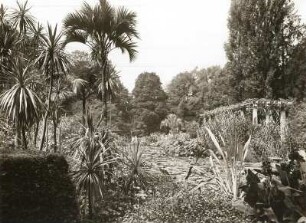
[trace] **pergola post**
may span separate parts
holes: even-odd
[[[245,117],[244,112],[241,108],[240,113],[240,115],[243,119]]]
[[[258,112],[257,103],[253,105],[252,112],[252,123],[255,125],[259,124],[258,123]]]
[[[269,108],[266,113],[265,122],[266,125],[270,123],[271,123],[272,119],[272,112]]]
[[[287,110],[283,109],[280,112],[280,133],[281,141],[284,142],[285,140],[287,129],[286,111]]]

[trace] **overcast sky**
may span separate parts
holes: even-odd
[[[128,55],[122,55],[118,52],[114,52],[110,58],[120,71],[121,79],[123,83],[130,91],[133,89],[135,80],[140,73],[145,72],[156,72],[160,77],[165,87],[175,75],[181,72],[191,70],[196,67],[203,68],[213,65],[224,65],[226,61],[224,49],[224,43],[226,42],[228,33],[227,26],[227,20],[230,3],[230,0],[108,0],[112,5],[121,6],[125,6],[137,12],[138,19],[138,28],[141,38],[138,43],[138,49],[139,53],[135,62],[129,64]],[[46,24],[47,22],[60,25],[65,15],[81,7],[83,0],[29,0],[29,4],[32,8],[31,12],[41,23]],[[306,23],[306,0],[295,0],[297,9],[302,18],[302,21]],[[70,44],[67,49],[70,51],[77,50],[85,50],[84,46],[77,44]],[[16,7],[16,1],[14,0],[0,0],[8,7]],[[99,0],[85,0],[91,4],[95,4]]]

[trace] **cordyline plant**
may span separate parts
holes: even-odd
[[[146,186],[148,186],[149,179],[150,177],[146,170],[143,168],[144,160],[143,153],[144,155],[144,149],[141,145],[141,144],[140,140],[136,137],[132,139],[132,140],[127,146],[123,146],[121,150],[121,156],[122,156],[121,160],[123,164],[124,164],[128,171],[125,181],[125,183],[124,188],[126,193],[131,192],[133,191],[135,187],[140,187],[138,188],[146,189]]]
[[[220,159],[213,150],[210,150],[210,155],[211,153],[210,160],[211,168],[215,177],[220,188],[226,195],[231,196],[235,201],[238,197],[238,191],[239,185],[241,181],[241,175],[243,171],[244,167],[244,161],[247,155],[251,139],[251,135],[245,144],[239,143],[239,140],[235,139],[233,141],[230,145],[226,145],[224,140],[220,134],[221,146],[216,137],[209,128],[205,127],[205,128],[214,144],[216,148],[218,153],[221,157]]]
[[[77,139],[73,144],[73,146],[76,150],[74,157],[76,160],[76,164],[75,169],[73,172],[73,177],[76,183],[78,192],[81,193],[85,193],[87,198],[88,204],[89,218],[92,219],[94,212],[94,203],[95,199],[102,198],[106,179],[107,175],[107,171],[109,171],[109,166],[117,160],[110,155],[109,151],[111,148],[107,134],[107,132],[100,132],[95,129],[93,123],[91,115],[87,115],[87,123],[88,127],[84,136]]]

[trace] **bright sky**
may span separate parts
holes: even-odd
[[[159,75],[164,86],[168,84],[174,76],[181,72],[191,70],[197,66],[203,68],[213,65],[224,65],[226,61],[224,49],[224,44],[227,40],[227,20],[230,3],[230,0],[109,0],[112,5],[121,6],[125,6],[137,13],[138,17],[138,28],[141,38],[138,43],[138,49],[139,53],[135,62],[129,64],[128,55],[122,55],[118,52],[114,52],[110,58],[120,71],[121,79],[123,83],[130,91],[133,89],[135,80],[140,73],[145,72],[155,72]],[[83,0],[29,0],[29,3],[32,7],[31,13],[42,23],[61,24],[64,17],[70,12],[72,12],[81,7]],[[298,12],[301,16],[304,23],[306,23],[306,0],[295,0]],[[87,49],[79,44],[71,44],[67,46],[69,51]],[[16,0],[0,0],[7,7],[16,7]],[[95,4],[99,0],[85,0],[91,4]]]

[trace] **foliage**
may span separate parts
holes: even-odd
[[[143,73],[138,76],[135,84],[135,88],[133,90],[133,105],[134,107],[132,111],[134,113],[133,122],[134,131],[144,135],[150,134],[159,130],[161,121],[167,116],[167,112],[166,103],[167,96],[162,88],[159,76],[154,73]]]
[[[143,157],[144,149],[142,145],[141,146],[141,141],[136,137],[132,139],[132,141],[127,146],[123,146],[120,150],[121,156],[121,161],[124,165],[127,171],[127,173],[125,176],[123,175],[124,186],[123,186],[126,193],[133,193],[136,187],[137,188],[144,190],[147,188],[149,175],[145,169],[143,168],[144,166],[144,162]]]
[[[166,128],[170,133],[171,134],[177,134],[181,130],[183,123],[181,119],[179,118],[174,114],[169,114],[166,119],[163,120],[160,125],[161,129]]]
[[[192,157],[204,157],[207,155],[207,151],[203,144],[202,140],[198,138],[191,138],[189,134],[187,133],[180,133],[178,134],[160,135],[156,137],[156,141],[152,145],[159,147],[162,154],[163,155],[171,156]]]
[[[21,133],[23,140],[23,145],[24,149],[27,149],[27,142],[25,134],[26,130],[34,124],[39,118],[39,114],[41,107],[41,101],[36,93],[35,94],[34,88],[37,83],[35,79],[37,78],[33,72],[33,64],[28,63],[23,59],[17,59],[13,63],[11,69],[7,71],[7,74],[11,76],[13,85],[10,89],[1,94],[0,99],[0,107],[7,115],[8,119],[10,119],[15,126],[17,142],[16,146],[18,147],[20,143],[21,139]]]
[[[28,222],[38,223],[49,222],[77,222],[79,219],[79,213],[76,198],[75,188],[68,174],[68,165],[66,161],[62,156],[54,155],[38,155],[22,154],[19,152],[13,154],[10,152],[5,154],[1,153],[0,158],[0,182],[1,180],[0,193],[1,198],[0,207],[1,210],[0,215],[1,221],[9,223]]]
[[[40,146],[40,150],[42,150],[45,142],[45,137],[47,124],[47,120],[50,115],[51,106],[53,89],[54,85],[54,81],[59,79],[66,71],[68,62],[66,54],[64,52],[65,47],[65,43],[63,40],[63,33],[57,31],[57,25],[54,29],[48,24],[47,34],[40,36],[41,44],[39,45],[38,52],[39,56],[36,60],[39,68],[42,70],[48,82],[48,87],[49,87],[47,99],[47,103],[43,120],[43,129]],[[55,153],[57,148],[56,141],[56,134],[54,134],[54,141],[55,143],[54,147]],[[56,132],[56,127],[54,129]]]
[[[226,68],[222,68],[218,66],[213,66],[203,69],[199,69],[195,68],[194,70],[176,75],[168,86],[167,89],[169,99],[168,100],[168,104],[171,112],[177,114],[179,117],[189,121],[194,121],[199,114],[203,113],[203,111],[213,109],[219,106],[224,105],[228,105],[232,100],[230,89],[229,74],[228,76]]]
[[[306,148],[305,141],[306,143],[305,131],[306,133],[306,127],[305,129],[306,124],[305,113],[306,105],[305,101],[300,103],[296,103],[289,112],[289,135],[291,135],[294,141],[293,143],[294,143],[297,148]]]
[[[67,35],[67,42],[80,42],[86,44],[90,47],[92,59],[97,62],[102,69],[101,75],[102,85],[101,93],[104,107],[103,118],[106,123],[108,122],[107,97],[108,86],[110,78],[109,77],[110,73],[108,71],[108,59],[109,53],[115,49],[120,49],[123,53],[127,52],[131,61],[135,59],[137,52],[135,39],[139,38],[136,28],[136,14],[123,7],[115,8],[109,4],[107,0],[101,0],[93,7],[86,3],[85,2],[80,10],[67,15],[64,21],[64,25]]]
[[[225,140],[220,141],[222,144],[219,143],[216,137],[209,128],[205,127],[214,144],[217,149],[218,153],[216,153],[222,156],[219,158],[213,150],[210,150],[211,155],[210,158],[211,167],[221,191],[230,196],[235,200],[238,198],[238,188],[241,181],[241,175],[243,171],[243,165],[249,149],[249,145],[251,140],[251,136],[248,140],[244,145],[242,143],[236,135],[233,139],[229,139],[231,140],[230,144],[226,144]],[[223,139],[222,135],[220,135],[220,138]]]
[[[289,73],[285,73],[296,46],[302,41],[304,31],[296,12],[294,2],[290,0],[280,1],[276,0],[260,1],[249,0],[245,1],[237,0],[232,0],[228,19],[229,39],[226,48],[227,57],[229,61],[227,65],[229,72],[232,77],[232,86],[234,90],[235,100],[242,101],[248,98],[286,98],[293,95],[286,93],[286,88],[293,81],[298,79],[295,74]]]
[[[134,206],[134,211],[127,214],[122,220],[122,222],[152,222],[156,223],[167,222],[193,222],[197,223],[204,222],[250,222],[241,213],[235,210],[227,199],[223,199],[208,191],[201,193],[191,193],[185,189],[179,190],[172,188],[172,193],[168,194],[162,193],[151,200]]]
[[[78,192],[81,194],[83,193],[88,197],[88,202],[89,218],[92,219],[94,212],[94,204],[95,200],[103,196],[103,192],[104,188],[107,183],[107,180],[111,179],[107,177],[111,174],[111,171],[110,165],[115,161],[114,154],[110,153],[111,146],[110,146],[108,137],[107,132],[99,132],[94,128],[90,114],[87,114],[87,128],[84,136],[78,139],[73,143],[72,147],[75,151],[74,158],[77,159],[76,164],[74,168],[73,174],[73,178],[76,183]]]
[[[246,179],[247,181],[246,185],[242,186],[242,190],[246,193],[244,199],[254,210],[257,219],[261,222],[296,222],[301,218],[306,216],[306,192],[305,179],[302,174],[302,173],[306,171],[301,169],[303,164],[305,168],[305,160],[306,156],[305,151],[293,151],[289,156],[289,161],[280,164],[276,164],[276,170],[273,169],[269,161],[264,163],[259,175],[254,173],[253,171],[249,169]],[[304,157],[300,155],[304,153]]]
[[[250,161],[262,161],[263,157],[274,157],[285,158],[287,155],[287,148],[283,145],[282,144],[280,136],[280,129],[279,124],[278,124],[273,121],[269,122],[260,126],[256,126],[253,131],[252,140],[250,145],[250,149],[249,156],[246,158]]]
[[[224,111],[226,112],[221,112],[210,119],[205,121],[200,128],[198,132],[199,136],[201,139],[206,149],[217,150],[211,139],[208,133],[204,127],[208,127],[215,135],[218,141],[219,142],[224,141],[224,144],[228,147],[233,147],[233,144],[237,138],[239,143],[244,144],[252,133],[253,127],[249,120],[237,113],[229,111]]]

